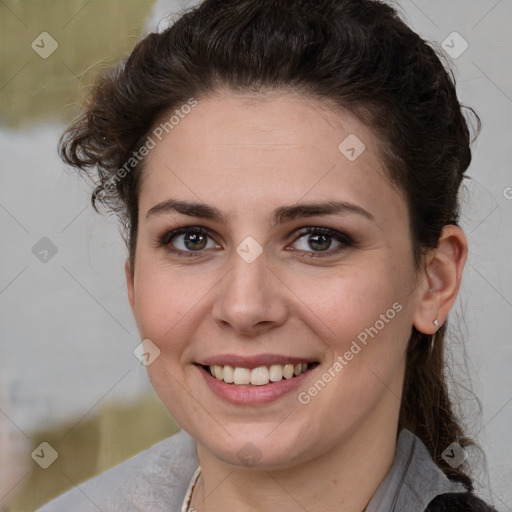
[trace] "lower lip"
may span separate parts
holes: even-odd
[[[305,372],[295,377],[259,386],[253,385],[239,385],[229,384],[219,380],[214,377],[201,366],[197,366],[210,389],[216,396],[230,403],[238,405],[245,405],[264,404],[272,402],[285,395],[297,389],[305,378],[307,378],[314,368],[309,369]]]

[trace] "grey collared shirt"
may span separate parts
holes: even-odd
[[[80,484],[35,512],[118,512],[180,512],[191,479],[199,464],[194,440],[182,430],[173,436],[140,453],[100,475]],[[430,501],[439,494],[451,492],[465,492],[463,485],[452,481],[435,465],[427,449],[420,439],[407,430],[402,430],[399,436],[394,461],[388,473],[369,502],[365,512],[423,512]]]

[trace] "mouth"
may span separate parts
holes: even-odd
[[[305,384],[306,380],[311,380],[310,376],[320,364],[319,360],[267,353],[255,355],[225,354],[219,354],[194,363],[208,388],[212,393],[225,402],[239,406],[254,406],[268,404],[288,395],[292,394]]]
[[[264,386],[277,383],[284,380],[288,380],[296,378],[311,370],[319,364],[317,362],[303,363],[294,363],[274,364],[267,366],[262,365],[253,368],[227,365],[198,365],[206,372],[217,380],[233,386],[243,386],[247,387],[258,386]]]

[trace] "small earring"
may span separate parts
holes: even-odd
[[[433,322],[436,327],[439,326],[439,322],[438,319],[435,319]]]

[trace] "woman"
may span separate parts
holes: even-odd
[[[300,510],[385,511],[494,510],[473,495],[466,450],[472,444],[453,413],[443,373],[446,321],[458,291],[467,254],[467,240],[458,225],[458,189],[471,160],[469,129],[456,96],[455,85],[432,48],[400,20],[393,8],[375,0],[206,0],[161,34],[151,34],[141,41],[124,64],[107,74],[95,88],[83,115],[63,136],[61,151],[65,162],[99,179],[92,200],[117,213],[125,226],[129,256],[125,266],[129,301],[143,341],[140,353],[155,391],[183,431],[44,506],[41,511],[153,511]]]

